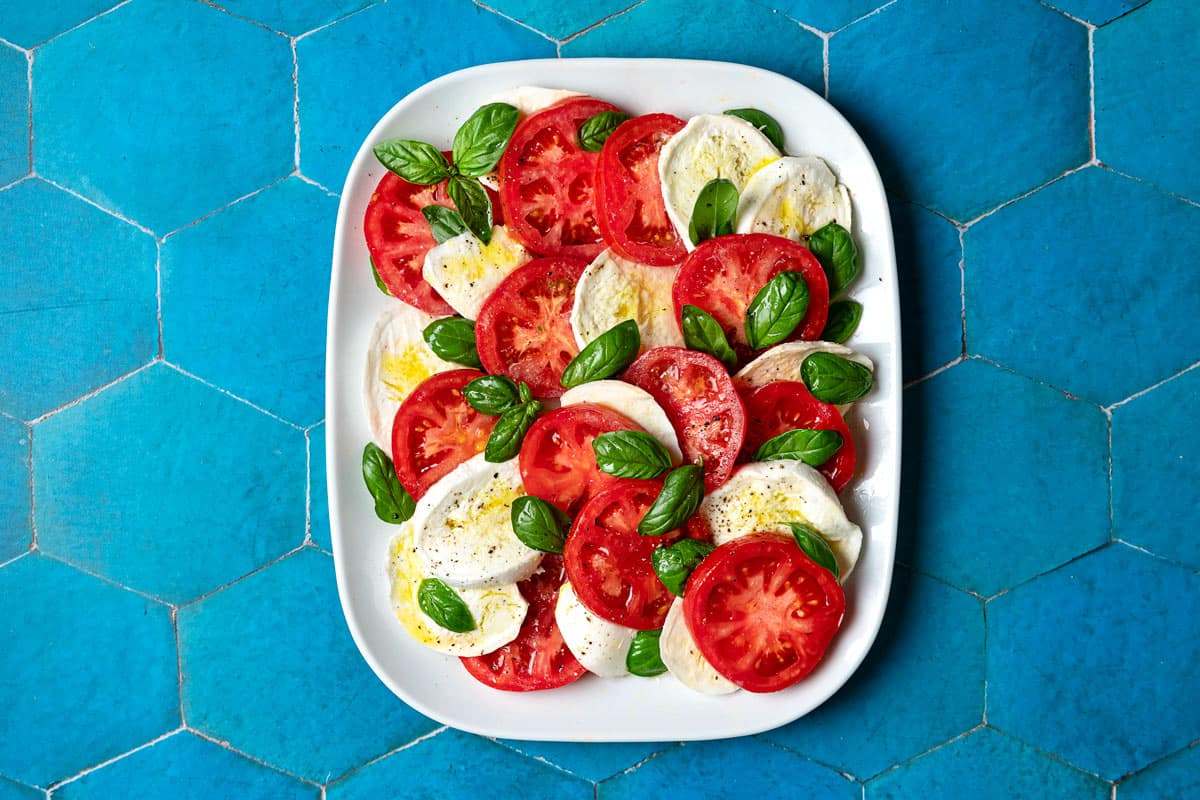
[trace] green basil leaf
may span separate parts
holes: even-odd
[[[730,109],[724,112],[727,115],[735,116],[745,120],[762,132],[779,151],[783,152],[783,132],[781,127],[775,119],[763,111],[753,108]]]
[[[789,524],[797,543],[803,552],[813,561],[833,573],[834,577],[840,580],[840,572],[835,555],[826,540],[817,530],[806,524],[791,522]]]
[[[571,524],[571,519],[555,506],[537,497],[526,495],[514,500],[511,510],[511,521],[514,533],[520,541],[530,548],[544,552],[562,554],[566,536]]]
[[[422,209],[422,214],[426,219],[436,242],[440,244],[450,239],[467,232],[468,228],[462,217],[456,210],[443,206],[434,204],[426,206]]]
[[[493,170],[503,154],[517,124],[519,115],[518,109],[511,105],[503,103],[491,103],[478,108],[459,128],[455,135],[452,147],[453,161],[462,176],[479,177]]]
[[[607,378],[620,372],[636,358],[641,345],[640,334],[637,324],[634,320],[626,320],[614,326],[589,343],[567,366],[560,381],[562,386],[570,388],[592,381]]]
[[[599,434],[591,441],[599,470],[617,477],[646,479],[656,477],[671,469],[672,463],[670,454],[660,442],[648,433],[637,431],[613,431]]]
[[[638,525],[638,533],[643,536],[655,536],[662,535],[680,527],[696,512],[703,498],[703,468],[697,465],[685,465],[670,471],[664,481],[663,488]]]
[[[863,310],[861,303],[853,300],[839,300],[830,304],[826,324],[821,336],[821,340],[838,343],[844,343],[850,338],[858,326],[862,316]]]
[[[834,297],[848,286],[857,276],[860,270],[860,257],[852,236],[846,229],[836,222],[830,222],[812,234],[809,239],[808,247],[817,258],[826,272],[829,285],[829,295]]]
[[[803,319],[809,305],[809,293],[807,284],[798,272],[785,271],[777,274],[757,293],[747,309],[745,317],[745,330],[747,339],[752,349],[762,349],[786,340]]]
[[[450,198],[457,208],[468,229],[485,245],[490,242],[493,223],[493,211],[490,199],[485,189],[476,179],[460,176],[456,176],[450,179],[447,189]]]
[[[463,393],[468,403],[474,408],[484,414],[497,416],[522,402],[518,388],[510,378],[498,375],[487,375],[470,381],[464,388]]]
[[[518,454],[524,436],[542,409],[542,405],[537,401],[530,401],[509,409],[501,414],[487,440],[484,452],[486,462],[497,463],[507,461]]]
[[[423,338],[436,355],[445,360],[475,368],[482,368],[476,347],[474,335],[474,323],[461,317],[449,317],[436,320],[428,325],[423,331]]]
[[[518,386],[518,395],[520,403],[527,403],[534,399],[529,386],[523,381],[521,381]]]
[[[391,296],[390,292],[380,276],[373,258],[369,257],[370,264],[374,280],[378,289],[386,295]]]
[[[382,142],[374,146],[373,151],[379,161],[388,169],[411,183],[422,185],[433,185],[451,176],[450,166],[440,151],[434,146],[424,142],[404,139],[393,139]]]
[[[689,236],[693,244],[697,245],[708,239],[732,233],[738,202],[738,189],[729,181],[722,178],[715,178],[707,183],[698,193],[689,227]]]
[[[688,578],[694,570],[715,548],[713,544],[689,538],[683,538],[674,544],[654,549],[651,556],[652,565],[657,575],[666,588],[677,596],[683,597]]]
[[[579,132],[580,145],[584,151],[599,152],[607,139],[617,127],[630,118],[629,114],[618,111],[604,111],[591,116],[580,125]]]
[[[633,639],[627,654],[626,667],[631,674],[644,677],[653,677],[668,671],[661,657],[660,645],[661,629],[656,630],[639,630]]]
[[[827,352],[814,352],[805,358],[801,364],[801,379],[812,394],[820,401],[837,405],[851,402],[867,394],[873,386],[873,376],[871,370],[861,364]]]
[[[706,353],[713,356],[730,368],[736,365],[736,355],[730,346],[726,334],[718,322],[704,310],[694,305],[685,304],[681,311],[682,330],[687,348]]]
[[[424,578],[418,587],[417,598],[420,609],[439,626],[456,633],[465,633],[476,629],[476,623],[468,606],[458,593],[442,580],[435,578]]]
[[[814,467],[819,467],[831,458],[842,446],[843,438],[839,432],[831,430],[802,429],[786,431],[764,442],[755,453],[752,460],[757,461],[784,460],[798,460]]]
[[[415,510],[415,501],[398,481],[392,461],[384,451],[373,443],[367,443],[362,455],[362,474],[366,485],[374,500],[374,509],[377,516],[382,521],[394,524],[399,524],[409,519]]]

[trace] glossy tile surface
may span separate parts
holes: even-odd
[[[30,474],[30,434],[27,426],[5,417],[0,417],[0,564],[26,552],[32,544]]]
[[[29,101],[28,78],[28,64],[26,54],[15,48],[0,44],[0,187],[28,174],[30,165],[29,150],[30,145],[28,105]]]

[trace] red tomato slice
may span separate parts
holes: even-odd
[[[482,363],[489,373],[506,375],[515,381],[525,381],[537,397],[558,397],[565,391],[560,382],[563,371],[579,351],[570,324],[570,315],[574,302],[575,287],[588,263],[568,258],[539,258],[510,273],[487,299],[476,318],[477,346]]]
[[[665,210],[658,170],[659,154],[664,142],[684,127],[684,121],[669,114],[651,114],[626,121],[613,132],[603,145],[597,169],[597,205],[600,230],[609,246],[625,258],[648,265],[667,266],[681,263],[687,252]]]
[[[463,665],[474,678],[493,688],[509,691],[531,691],[557,688],[575,681],[586,672],[566,646],[555,619],[555,608],[559,589],[566,578],[562,556],[548,555],[543,558],[538,571],[530,578],[520,583],[518,587],[530,606],[517,638],[490,654],[461,658]]]
[[[772,277],[785,270],[800,272],[809,289],[809,302],[806,314],[790,339],[817,340],[825,327],[829,303],[828,282],[820,263],[807,248],[789,239],[768,234],[725,235],[704,241],[684,260],[673,286],[673,297],[676,316],[680,317],[683,305],[690,304],[702,308],[714,317],[726,332],[731,344],[743,359],[751,354],[744,328],[745,313],[754,297]]]
[[[414,499],[419,499],[433,483],[456,467],[483,450],[496,418],[478,412],[468,404],[462,390],[470,381],[484,374],[476,370],[462,369],[438,373],[423,381],[402,403],[394,419],[392,434],[392,455],[397,477]]]
[[[849,430],[842,416],[835,406],[816,400],[802,382],[777,381],[743,392],[741,396],[746,409],[747,427],[742,456],[749,460],[760,446],[769,439],[790,430],[801,428],[838,431],[843,439],[843,444],[831,458],[818,468],[830,482],[835,491],[841,492],[854,475],[856,460],[856,450]]]
[[[564,556],[568,578],[578,598],[592,613],[617,624],[640,630],[654,630],[662,627],[673,596],[657,577],[651,562],[653,550],[678,540],[682,532],[674,531],[661,536],[640,536],[636,528],[663,487],[660,480],[626,480],[612,488],[596,495],[582,507],[566,540]]]
[[[702,655],[726,678],[750,692],[772,692],[786,688],[809,674],[821,659],[839,627],[846,606],[843,590],[831,573],[810,560],[791,539],[773,533],[758,533],[725,543],[706,558],[689,578],[683,608],[685,620]]]
[[[622,379],[650,393],[662,408],[675,428],[685,460],[692,463],[702,462],[705,470],[705,488],[710,492],[728,479],[741,448],[746,429],[745,410],[728,373],[720,362],[705,353],[674,347],[649,349],[629,367]]]
[[[547,501],[573,516],[584,503],[599,493],[619,484],[622,480],[599,470],[591,443],[599,433],[621,430],[642,430],[637,425],[622,415],[604,407],[590,403],[580,403],[551,411],[535,421],[526,434],[519,455],[519,466],[526,492]]]
[[[531,115],[518,125],[499,165],[501,184],[500,198],[511,233],[537,254],[556,256],[569,256],[591,260],[605,247],[596,218],[594,176],[599,153],[584,151],[579,144],[578,131],[581,124],[596,113],[618,110],[612,104],[590,97],[572,97]]]

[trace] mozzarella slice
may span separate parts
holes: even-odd
[[[779,344],[769,349],[749,363],[733,376],[734,385],[740,390],[753,388],[777,381],[789,381],[802,382],[801,365],[806,357],[815,352],[824,352],[839,356],[863,365],[873,372],[874,366],[870,358],[843,345],[824,341],[797,341]],[[845,414],[852,404],[837,405],[839,413]]]
[[[577,344],[581,348],[620,322],[632,319],[639,325],[642,350],[668,346],[684,346],[684,339],[676,321],[672,296],[672,286],[679,267],[654,267],[623,259],[610,250],[605,250],[586,268],[577,285],[570,321]]]
[[[380,315],[373,329],[368,349],[363,388],[364,407],[374,440],[386,451],[390,451],[393,419],[401,403],[419,384],[435,373],[462,367],[437,357],[425,342],[422,332],[436,318],[406,304],[398,303]]]
[[[725,694],[737,691],[738,687],[717,672],[699,651],[684,618],[682,598],[676,598],[670,607],[664,623],[660,640],[660,655],[669,672],[688,688],[706,694]]]
[[[429,250],[424,261],[423,276],[457,313],[468,319],[475,319],[486,298],[512,272],[532,259],[528,251],[508,234],[505,226],[494,226],[489,244],[485,245],[472,233],[467,232],[451,238]]]
[[[749,463],[736,470],[727,482],[704,498],[697,513],[706,521],[717,545],[757,532],[775,531],[791,536],[790,522],[806,524],[818,531],[829,544],[837,560],[842,581],[850,574],[858,558],[862,543],[862,530],[847,518],[837,495],[819,472],[799,460],[779,460]]]
[[[419,588],[426,575],[414,541],[414,530],[410,520],[402,525],[390,548],[389,567],[392,606],[395,615],[413,639],[423,645],[439,652],[455,656],[472,656],[490,653],[516,638],[526,615],[528,604],[515,583],[483,589],[458,589],[458,593],[470,610],[476,623],[476,629],[463,633],[454,632],[440,626],[421,610],[417,598]]]
[[[689,233],[689,226],[699,191],[712,179],[723,178],[730,181],[740,194],[755,173],[779,159],[780,154],[763,133],[746,121],[731,115],[700,115],[690,119],[684,127],[664,144],[660,154],[659,171],[663,197],[667,213],[689,251],[694,249]]]
[[[555,617],[564,642],[575,657],[587,670],[603,677],[621,677],[629,674],[626,665],[628,651],[637,631],[611,622],[593,614],[579,601],[569,582],[561,586],[555,610]]]
[[[427,575],[440,578],[458,589],[499,586],[520,581],[534,574],[543,554],[526,546],[514,534],[511,523],[511,505],[516,498],[525,494],[516,458],[500,463],[489,463],[482,452],[460,465],[436,482],[418,502],[412,518],[416,547]]]
[[[496,103],[504,103],[517,107],[521,119],[569,97],[582,95],[580,92],[531,86],[521,86],[494,94],[485,100],[483,104]],[[495,171],[479,178],[482,183],[495,191],[499,191],[499,181]]]
[[[851,226],[851,207],[849,195],[844,185],[840,184],[828,165],[818,157],[783,157],[758,171],[748,180],[739,200],[736,233],[768,233],[803,242],[814,232],[830,222],[837,222],[848,230]]]
[[[599,380],[586,383],[568,390],[560,399],[561,405],[566,406],[581,403],[594,403],[616,411],[638,425],[660,442],[671,455],[675,464],[683,463],[683,458],[676,433],[665,412],[647,391],[619,380]]]

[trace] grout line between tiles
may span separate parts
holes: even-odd
[[[1067,760],[1060,755],[1045,749],[1016,735],[1005,729],[989,724],[988,727],[1000,734],[1021,744],[1028,748],[1037,752],[1050,759],[1058,762],[1074,770],[1096,778],[1112,786],[1116,783],[1097,773],[1086,769]]]
[[[164,359],[162,363],[181,374],[252,408],[261,413],[298,431],[304,431],[303,427],[283,418],[272,412],[246,399],[241,397],[226,389],[210,382],[172,362]]]
[[[163,242],[200,223],[216,215],[277,185],[290,177],[291,173],[276,179],[217,208],[208,212],[188,223],[163,235],[159,240]]]
[[[300,128],[299,105],[298,64],[297,38],[291,36],[289,43],[292,57],[293,111],[294,139],[294,170],[297,175],[300,170]]]
[[[288,177],[295,177],[304,182],[320,189],[325,192],[330,196],[336,198],[340,197],[339,193],[308,177],[298,170]]]
[[[48,794],[55,792],[61,787],[77,781],[87,775],[110,765],[140,751],[151,747],[165,740],[182,732],[184,728],[180,726],[160,735],[153,739],[115,756],[88,767],[73,775],[50,784],[46,789]]]
[[[553,43],[559,45],[568,39],[560,40],[556,39],[552,36],[516,18],[504,13],[493,7],[489,6],[478,0],[473,0],[474,4],[479,8],[496,15]]]
[[[0,561],[0,570],[32,554],[35,550],[30,549],[15,556],[8,560]]]
[[[842,31],[867,19],[880,13],[891,6],[896,4],[900,0],[890,0],[890,1],[854,19],[848,23],[830,32],[831,36]]]
[[[1087,27],[1088,59],[1089,93],[1089,115],[1088,120],[1090,155],[1092,163],[1098,163],[1097,154],[1096,131],[1095,73],[1095,65],[1094,34],[1097,26],[1084,22]]]
[[[586,777],[578,775],[567,768],[551,761],[544,756],[532,754],[512,745],[502,742],[494,737],[483,737],[494,744],[520,756],[540,763],[566,775],[590,782]]]
[[[31,171],[31,175],[61,190],[117,219],[122,221],[155,238],[154,231],[140,223],[113,210],[108,208],[70,188],[40,174],[35,169]]]
[[[981,361],[992,365],[1004,371],[1031,381],[1060,393],[1069,400],[1081,402],[1094,407],[1102,412],[1106,409],[1097,402],[1085,399],[1051,383],[1039,377],[1028,375],[987,356],[979,354],[968,356],[969,359]]]
[[[297,42],[312,35],[322,31],[352,17],[374,8],[383,3],[378,1],[369,3],[361,8],[356,9],[348,13],[344,14],[329,22],[322,24],[315,28],[297,35],[294,37]]]
[[[958,240],[960,251],[960,258],[958,263],[960,274],[960,312],[962,357],[966,358],[968,354],[968,346],[966,312],[965,265],[965,227],[958,227]]]
[[[220,739],[203,731],[190,727],[185,726],[184,730],[197,737],[275,772],[297,780],[309,786],[320,787],[320,784],[306,777],[290,772],[235,747],[227,740]]]
[[[126,584],[54,553],[49,553],[39,549],[40,556],[63,565],[84,574],[97,579],[118,589],[126,591],[164,608],[170,611],[176,608],[175,604],[168,600],[154,595],[144,590]]]
[[[398,747],[386,752],[352,768],[336,778],[319,784],[324,788],[343,782],[351,776],[362,770],[395,754],[415,746],[435,737],[448,730],[448,726],[443,725]]]
[[[33,464],[34,448],[34,429],[32,424],[25,424],[28,437],[29,496],[30,505],[29,514],[30,535],[29,552],[36,552],[38,548],[38,539],[35,510],[36,506],[36,498],[34,486]]]
[[[217,594],[226,590],[306,549],[306,545],[302,544],[287,551],[278,557],[256,567],[250,571],[182,603],[178,604],[177,609],[181,610],[189,608]]]
[[[155,356],[155,358],[125,374],[84,394],[27,422],[32,427],[61,412],[78,405],[87,400],[119,384],[158,363],[162,360]]]
[[[202,5],[209,7],[234,19],[248,23],[276,35],[286,38],[291,38],[285,33],[275,29],[263,22],[237,13],[219,4],[213,0],[196,0]]]
[[[156,311],[157,333],[157,359],[164,359],[163,293],[162,268],[162,241],[155,240],[156,252],[155,271],[156,279]]]
[[[1186,203],[1193,206],[1200,207],[1200,200],[1193,199],[1166,189],[1150,181],[1129,173],[1124,172],[1101,162],[1097,162],[1098,166],[1112,173],[1133,181],[1146,185],[1168,196]]]
[[[828,101],[830,97],[830,42],[833,34],[826,33],[822,33],[823,55],[823,70],[824,92],[824,98]]]
[[[982,708],[981,719],[983,725],[988,725],[989,676],[988,672],[989,634],[987,604],[985,600],[981,605],[983,621],[983,667]]]
[[[956,365],[968,359],[962,356],[959,356],[943,365],[924,375],[911,380],[903,384],[902,389],[908,389],[926,381],[938,375]]]
[[[559,55],[561,58],[561,46],[570,42],[596,29],[612,20],[629,12],[643,4],[646,0],[639,0],[630,5],[611,14],[574,33],[568,35],[558,42],[559,46]],[[495,13],[505,16],[505,15],[491,8],[476,0],[477,5]]]
[[[27,64],[27,120],[28,126],[27,161],[28,174],[32,175],[33,169],[34,147],[33,106],[33,77],[34,55],[33,49],[25,52]]]
[[[1183,562],[1160,554],[1149,549],[1142,545],[1137,544],[1121,538],[1118,536],[1113,539],[1113,544],[1121,545],[1137,551],[1169,564],[1183,568],[1193,573],[1200,574],[1200,568],[1196,565]]]
[[[890,766],[862,781],[864,785],[877,780],[887,774],[912,764],[917,761],[986,727],[982,722],[970,728],[917,754]]]
[[[187,722],[184,716],[183,695],[184,695],[183,684],[182,650],[178,622],[178,607],[172,607],[170,611],[170,617],[174,636],[176,655],[177,677],[177,696],[179,707],[180,722],[182,727],[186,728]]]
[[[1118,408],[1127,404],[1175,380],[1200,367],[1200,361],[1196,362],[1152,385],[1106,407],[1105,410],[1111,413]]]
[[[862,779],[833,763],[819,759],[799,750],[793,749],[768,737],[770,730],[762,733],[753,735],[754,739],[772,748],[786,752],[799,757],[809,762],[823,767],[839,774],[851,782],[863,783]]]
[[[303,545],[314,544],[312,536],[312,515],[311,511],[312,493],[312,441],[310,433],[312,428],[310,427],[303,430],[306,449],[305,490],[305,533]]]
[[[1112,410],[1102,409],[1106,418],[1107,448],[1107,480],[1108,500],[1109,542],[1115,541],[1114,487],[1113,483],[1114,469],[1113,436],[1113,419]]]
[[[40,48],[96,20],[108,15],[133,2],[133,0],[124,0],[92,16],[63,31],[57,33],[45,40],[35,45],[31,49]]]
[[[600,785],[617,778],[631,773],[640,768],[647,763],[667,753],[684,747],[686,743],[679,742],[673,744],[662,750],[651,754],[620,771],[601,780],[594,783],[598,794]]]
[[[960,227],[964,231],[998,212],[1018,202],[1075,173],[1094,165],[1090,160],[1078,166],[1066,170],[1060,174],[1041,184],[1017,196],[1005,201],[999,205],[967,221],[960,223]]]
[[[983,598],[985,604],[993,601],[1050,574],[1066,568],[1085,558],[1113,545],[1113,542],[1106,541],[1098,545],[1075,555],[1067,560],[1052,566],[1009,587],[1001,590],[992,595]]]

